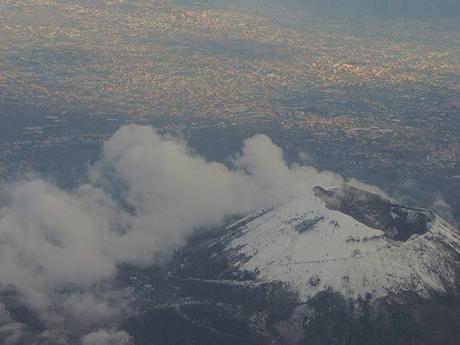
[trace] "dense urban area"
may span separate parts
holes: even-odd
[[[179,132],[189,138],[194,131],[214,129],[217,136],[236,128],[254,132],[270,127],[286,150],[306,151],[315,164],[347,175],[368,178],[378,175],[397,175],[399,183],[407,185],[418,183],[439,191],[457,210],[460,203],[453,195],[460,193],[460,138],[459,134],[460,48],[459,24],[454,20],[380,20],[369,17],[359,17],[351,21],[331,15],[328,19],[282,7],[273,12],[257,6],[243,10],[232,3],[215,3],[160,0],[150,1],[100,1],[7,0],[0,2],[0,110],[7,116],[0,140],[0,173],[7,175],[7,160],[21,152],[37,152],[51,147],[63,149],[70,144],[98,144],[125,122],[162,123],[163,129]],[[74,118],[85,119],[86,129],[74,127]]]

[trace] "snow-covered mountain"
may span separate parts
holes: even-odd
[[[314,187],[279,205],[257,211],[222,228],[197,233],[167,267],[136,270],[128,267],[120,277],[120,285],[126,287],[126,301],[130,301],[130,312],[123,325],[139,344],[200,344],[247,345],[265,344],[280,345],[386,345],[429,344],[456,345],[460,336],[460,302],[458,278],[460,251],[460,235],[456,229],[431,211],[404,206],[378,194],[348,186],[334,188]]]
[[[126,305],[120,325],[140,345],[216,344],[229,345],[393,345],[424,344],[457,345],[460,334],[460,296],[459,292],[460,234],[454,227],[429,210],[402,206],[383,196],[349,186],[335,188],[316,187],[306,191],[282,204],[255,212],[222,228],[199,233],[165,266],[145,267],[122,266],[117,277],[115,297]],[[0,327],[13,319],[23,323],[24,340],[17,345],[33,344],[43,330],[38,318],[22,304],[13,291],[4,291],[0,313]],[[60,343],[80,345],[79,341],[70,337]]]
[[[403,206],[377,194],[348,186],[341,187],[328,189],[316,187],[311,191],[306,191],[282,205],[269,209],[261,210],[228,226],[225,235],[216,242],[225,247],[222,252],[236,270],[253,272],[261,281],[282,281],[297,291],[302,300],[307,300],[321,291],[329,289],[351,298],[371,296],[375,298],[406,292],[415,293],[423,297],[435,293],[447,292],[457,287],[460,251],[460,234],[456,229],[431,211]]]

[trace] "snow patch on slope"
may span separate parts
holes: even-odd
[[[278,280],[285,282],[299,292],[301,298],[307,299],[328,288],[353,298],[370,294],[375,297],[381,297],[393,293],[410,290],[424,296],[432,291],[443,292],[455,285],[456,272],[460,250],[460,236],[452,226],[436,216],[429,230],[422,235],[413,235],[406,241],[396,241],[386,237],[384,231],[372,228],[339,211],[328,209],[320,199],[312,192],[306,192],[281,206],[249,217],[243,222],[230,226],[238,229],[238,234],[229,242],[226,253],[232,258],[235,267],[257,273],[260,279],[269,281]]]

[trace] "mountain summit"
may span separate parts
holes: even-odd
[[[397,204],[385,197],[368,191],[345,185],[337,188],[327,189],[318,186],[277,207],[259,211],[229,226],[227,235],[223,239],[226,243],[224,253],[235,268],[255,273],[259,279],[269,281],[281,281],[287,283],[305,300],[326,289],[331,289],[347,297],[356,298],[370,295],[378,297],[410,291],[422,296],[449,291],[456,286],[460,249],[460,235],[454,227],[429,210],[408,207]]]
[[[261,344],[284,345],[358,345],[457,344],[460,330],[459,305],[460,234],[454,227],[429,210],[401,205],[381,194],[347,185],[332,188],[317,187],[304,191],[279,205],[259,210],[218,230],[198,233],[175,257],[164,278],[147,270],[129,279],[129,296],[135,296],[135,305],[141,309],[126,325],[139,344],[149,344],[157,340],[163,344],[182,344],[184,339],[192,339],[199,344],[252,345]],[[164,338],[164,327],[175,327],[170,339]]]

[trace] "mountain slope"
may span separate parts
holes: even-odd
[[[306,300],[325,290],[330,289],[350,298],[363,297],[370,294],[374,297],[382,297],[392,294],[410,291],[424,297],[435,292],[442,293],[456,288],[460,248],[460,235],[453,227],[436,215],[426,210],[409,208],[395,204],[375,194],[349,187],[328,190],[318,187],[313,191],[307,191],[283,205],[268,211],[257,213],[228,227],[225,254],[235,268],[255,273],[260,280],[285,282],[300,294],[301,299]]]
[[[127,269],[128,296],[135,301],[135,311],[123,325],[139,344],[212,344],[335,345],[388,345],[431,344],[456,345],[460,336],[460,297],[458,293],[459,237],[457,230],[430,211],[399,205],[385,197],[352,187],[343,186],[339,188],[327,189],[319,187],[303,192],[280,206],[260,210],[219,230],[198,233],[175,257],[171,265],[155,273],[148,269],[136,273]]]

